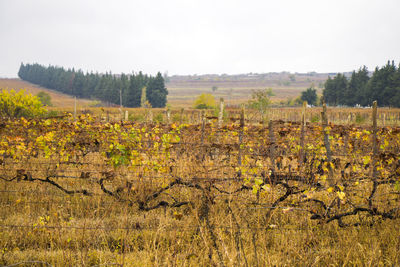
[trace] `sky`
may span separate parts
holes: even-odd
[[[384,66],[388,60],[395,60],[397,65],[400,61],[400,0],[194,0],[6,0],[0,0],[0,77],[16,78],[20,62],[59,66],[97,72],[128,73],[141,71],[151,74],[168,72],[169,75],[262,73],[287,71],[292,72],[340,72],[351,71],[365,65],[371,70],[378,66]]]

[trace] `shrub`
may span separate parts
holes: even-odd
[[[51,100],[51,96],[47,93],[42,91],[40,92],[36,95],[44,106],[53,106]]]
[[[198,109],[212,109],[216,107],[216,104],[214,96],[210,94],[202,93],[204,94],[202,94],[196,98],[194,105],[195,108]]]
[[[163,122],[163,114],[162,113],[158,113],[158,114],[154,116],[153,120],[156,122],[161,123]]]
[[[25,94],[25,91],[23,90],[16,92],[13,90],[10,91],[2,89],[0,92],[0,116],[8,118],[33,117],[39,116],[45,114],[47,110],[43,106],[41,101],[37,96],[33,96],[30,94]]]
[[[365,122],[366,119],[365,118],[362,114],[357,113],[356,116],[356,118],[355,119],[357,124],[361,124]]]
[[[274,96],[274,92],[273,94],[271,87],[267,89],[263,90],[253,90],[252,93],[252,98],[248,103],[248,107],[251,108],[256,109],[262,113],[263,114],[265,113],[268,107],[271,103],[271,99],[270,101],[271,96]]]
[[[131,113],[128,115],[128,119],[129,121],[140,122],[144,122],[145,120],[145,118],[143,114],[139,113]]]
[[[320,120],[320,116],[317,114],[316,114],[312,116],[311,121],[313,123],[319,122]]]

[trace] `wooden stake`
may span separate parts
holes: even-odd
[[[170,114],[171,112],[169,108],[166,110],[167,123],[170,124],[171,120],[170,119]]]
[[[269,137],[270,147],[269,152],[272,166],[271,169],[273,173],[274,175],[275,173],[275,166],[276,158],[275,160],[276,142],[274,134],[273,123],[273,122],[274,121],[270,120],[268,125],[269,133]]]
[[[203,111],[205,110],[201,111],[201,143],[203,146],[204,142],[205,128],[205,111]]]
[[[305,133],[306,119],[306,115],[307,101],[304,101],[303,104],[302,120],[301,127],[300,144],[301,149],[300,151],[299,162],[300,160],[299,165],[302,166],[303,164],[305,155],[304,152],[304,143]]]
[[[76,120],[77,112],[77,100],[75,95],[74,100],[74,120]]]
[[[222,98],[220,98],[220,107],[218,121],[218,127],[221,128],[223,123],[223,119],[224,105],[224,99]]]
[[[322,121],[324,140],[324,145],[326,149],[327,157],[328,168],[329,172],[329,177],[328,175],[331,185],[333,182],[333,170],[331,165],[332,163],[332,153],[330,145],[329,136],[328,125],[327,112],[327,108],[325,103],[323,103],[323,110],[321,114],[322,116]]]
[[[377,132],[377,101],[374,101],[373,104],[372,120],[373,122],[373,153],[372,166],[373,168],[372,172],[372,176],[374,180],[377,178],[377,168],[376,164],[377,164],[378,151]]]
[[[241,166],[242,164],[242,150],[243,134],[245,123],[245,109],[243,105],[242,107],[240,117],[240,121],[239,138],[239,143],[238,160],[238,166]],[[240,174],[241,176],[241,173]]]

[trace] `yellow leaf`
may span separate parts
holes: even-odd
[[[363,164],[366,165],[370,162],[370,156],[367,156],[363,157]]]
[[[345,193],[343,192],[337,192],[337,195],[340,200],[344,200],[345,196]]]

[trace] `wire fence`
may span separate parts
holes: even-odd
[[[376,123],[369,127],[352,127],[328,124],[307,125],[304,114],[300,123],[273,121],[263,126],[246,125],[241,113],[240,124],[231,127],[207,124],[204,116],[199,125],[184,126],[176,130],[175,126],[155,127],[151,125],[130,125],[117,131],[90,123],[77,129],[66,128],[74,133],[70,139],[65,139],[66,130],[41,126],[27,134],[23,126],[3,130],[0,134],[0,201],[2,208],[0,212],[0,228],[4,231],[12,231],[12,235],[27,234],[32,231],[49,230],[51,238],[56,238],[57,231],[104,231],[111,236],[116,231],[135,232],[154,231],[194,233],[200,229],[206,229],[213,240],[216,230],[233,232],[242,231],[256,232],[275,231],[317,231],[326,225],[336,221],[340,227],[373,224],[377,219],[399,219],[400,187],[399,175],[400,171],[400,132],[399,128],[377,127]],[[54,137],[42,144],[38,140],[50,132],[55,132]],[[128,135],[139,130],[142,135],[140,139]],[[62,148],[67,158],[60,154],[58,148]],[[155,218],[166,217],[164,222]],[[12,221],[19,216],[24,219]],[[93,234],[90,239],[98,238]]]

